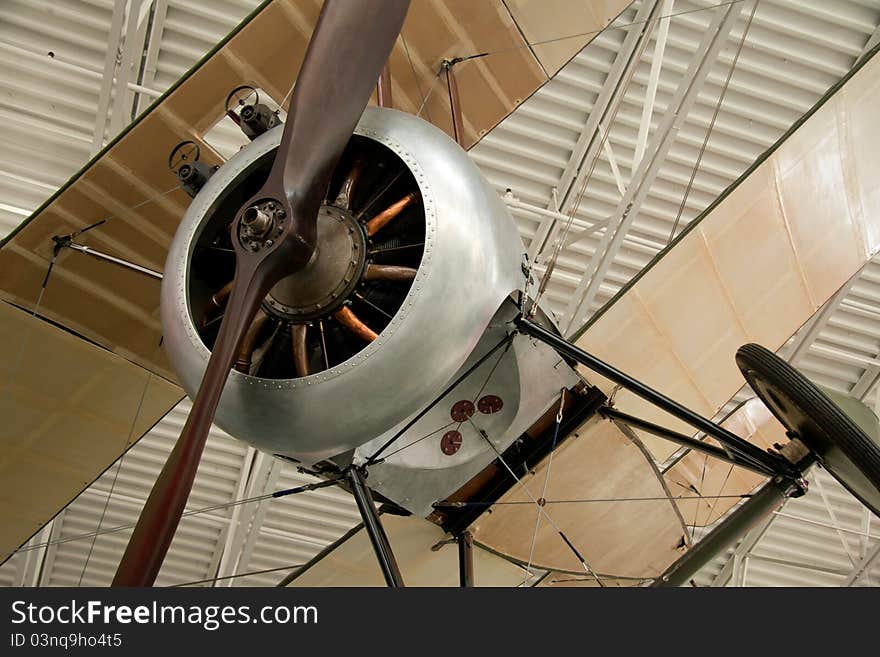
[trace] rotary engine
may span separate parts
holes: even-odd
[[[318,246],[307,268],[278,282],[270,291],[245,338],[214,419],[222,429],[260,449],[310,464],[377,442],[437,399],[469,359],[473,360],[508,329],[516,310],[508,297],[523,286],[522,243],[508,211],[464,151],[443,132],[410,114],[368,107],[340,161],[318,219]],[[166,349],[185,390],[193,398],[204,373],[234,277],[235,260],[228,229],[237,208],[262,185],[282,136],[283,125],[262,134],[223,165],[203,186],[186,213],[170,248],[162,287],[161,309]],[[395,463],[406,470],[449,468],[453,463],[437,456],[454,456],[454,464],[490,461],[488,447],[459,449],[466,431],[436,438],[445,443],[420,457],[416,451]],[[524,347],[507,348],[501,395],[507,411],[491,410],[495,419],[507,418],[492,438],[501,449],[514,438],[510,431],[523,397],[519,369]],[[242,223],[241,241],[270,238],[285,217],[268,208],[254,208]],[[553,394],[530,395],[529,415],[546,411]],[[555,375],[544,387],[554,394],[573,381]],[[550,373],[559,358],[546,354]],[[446,479],[439,488],[454,485]]]

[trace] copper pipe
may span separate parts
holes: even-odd
[[[230,281],[219,290],[211,296],[210,301],[211,305],[207,307],[201,321],[200,329],[204,329],[211,324],[222,318],[222,313],[210,320],[210,315],[214,309],[218,309],[223,310],[227,303],[232,290],[234,281]]]
[[[411,192],[398,201],[393,204],[367,222],[366,227],[367,235],[371,237],[384,227],[410,205],[418,199],[418,194],[415,192]]]
[[[211,297],[211,301],[216,308],[220,309],[224,308],[231,293],[234,281],[230,281],[219,290]]]
[[[351,203],[353,194],[359,180],[362,169],[362,162],[356,161],[352,167],[348,175],[343,182],[333,205],[346,210],[351,210]]]
[[[379,336],[371,329],[352,312],[350,308],[346,306],[338,310],[334,315],[336,320],[354,334],[366,341],[371,342]]]
[[[309,360],[307,350],[307,326],[303,324],[293,326],[292,337],[294,363],[296,373],[298,377],[304,377],[309,375]]]
[[[448,61],[445,65],[445,70],[451,110],[453,129],[453,135],[456,141],[460,146],[464,147],[464,132],[460,99],[458,88],[453,69],[454,64]]]
[[[366,269],[363,279],[370,281],[385,280],[383,281],[406,282],[413,281],[418,271],[414,268],[401,266],[370,264]]]
[[[389,64],[387,61],[377,82],[377,103],[379,107],[386,108],[392,108],[392,94],[390,68]]]
[[[256,342],[262,330],[269,318],[265,312],[260,309],[247,331],[239,349],[234,367],[238,371],[246,374],[249,373],[252,362],[252,357],[256,347]]]

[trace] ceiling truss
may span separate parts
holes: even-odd
[[[506,200],[519,223],[533,259],[543,249],[537,272],[568,217],[592,160],[599,162],[586,193],[597,202],[577,210],[570,235],[548,292],[549,302],[573,327],[581,323],[663,247],[670,231],[663,203],[682,191],[671,183],[688,164],[687,147],[699,142],[706,127],[708,88],[718,85],[708,69],[730,65],[721,39],[706,46],[691,34],[705,34],[711,18],[728,30],[727,47],[737,38],[737,19],[752,8],[749,0],[722,14],[713,0],[638,2],[621,20],[634,24],[597,44],[608,56],[580,55],[549,85],[474,150],[473,157]],[[254,0],[224,0],[209,12],[186,0],[131,0],[117,3],[98,3],[104,31],[93,52],[110,53],[102,60],[63,48],[48,66],[38,39],[23,38],[13,30],[0,31],[0,49],[9,55],[6,75],[45,75],[47,65],[61,81],[76,76],[93,89],[92,126],[76,120],[60,121],[46,108],[26,111],[12,128],[23,131],[49,130],[70,155],[42,167],[18,167],[15,160],[0,159],[0,183],[17,192],[0,197],[5,227],[21,219],[131,118],[132,106],[139,113],[211,45],[202,35],[218,39],[258,3]],[[790,123],[790,114],[810,105],[836,77],[877,42],[880,3],[842,0],[832,10],[822,3],[760,0],[753,28],[726,101],[683,220],[685,224],[748,165]],[[180,560],[202,559],[215,585],[274,584],[279,574],[235,578],[252,571],[302,562],[358,521],[356,513],[341,491],[297,495],[297,507],[276,500],[245,504],[211,514],[210,523],[218,537],[208,554],[179,553]],[[880,370],[880,266],[872,263],[790,343],[795,362],[818,382],[871,399]],[[762,547],[770,540],[797,542],[793,524],[826,530],[828,547],[842,554],[851,570],[833,580],[854,585],[870,581],[880,548],[872,536],[871,517],[859,506],[856,521],[833,481],[823,480],[825,495],[810,495],[813,506],[779,516],[735,550],[738,559],[720,563],[706,583],[761,582],[760,569],[793,570],[810,562],[803,556],[783,558]],[[30,541],[36,548],[21,552],[0,569],[3,583],[76,584],[79,573],[70,547],[89,541],[58,542],[87,526],[95,527],[107,491],[106,480],[73,504]],[[247,499],[305,479],[291,466],[249,449],[230,452],[228,437],[211,434],[216,456],[239,464],[226,483],[230,499]],[[669,19],[666,39],[659,39],[660,24],[646,30],[647,18],[697,8],[707,9]],[[771,64],[787,71],[801,89],[776,91]],[[83,582],[100,582],[105,569],[99,543]],[[682,63],[681,51],[699,47],[707,66],[695,70]],[[112,504],[135,508],[144,500],[133,490],[131,496],[114,492]],[[678,125],[670,108],[689,107],[699,122]],[[497,168],[505,153],[518,164],[519,173]],[[123,475],[148,479],[156,475],[124,465]],[[746,111],[752,98],[770,126]],[[622,97],[619,122],[610,121],[609,109]],[[24,3],[13,0],[3,11],[25,14]],[[175,437],[145,438],[144,451]],[[627,93],[620,84],[632,72],[637,88]],[[819,564],[825,571],[846,572],[841,565]],[[808,525],[789,516],[801,516],[828,526]],[[600,239],[606,239],[605,256],[595,256]],[[673,134],[665,142],[659,137],[668,123]],[[631,57],[644,45],[644,57],[634,64]],[[540,155],[528,153],[535,141],[541,143]],[[564,143],[561,158],[549,148]],[[28,105],[19,90],[14,101]],[[590,67],[602,77],[590,78]],[[779,53],[787,48],[787,64]]]

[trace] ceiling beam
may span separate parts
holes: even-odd
[[[604,153],[607,159],[618,190],[621,195],[625,194],[626,185],[624,184],[609,138],[602,141]],[[604,128],[600,122],[599,127],[600,132],[605,132]]]
[[[842,586],[849,587],[854,586],[862,577],[866,576],[868,570],[880,554],[880,542],[878,542],[868,554],[854,565],[853,569],[843,582]]]
[[[866,556],[868,548],[868,538],[870,534],[870,529],[873,512],[868,507],[864,507],[863,509],[861,526],[862,534],[859,538],[860,542],[859,552],[860,558],[864,558]]]
[[[767,563],[779,565],[787,567],[839,576],[845,575],[846,573],[838,569],[828,567],[817,564],[801,562],[758,554],[749,553],[748,559],[760,561]]]
[[[710,586],[715,587],[723,587],[733,580],[744,581],[743,561],[766,532],[775,517],[771,514],[761,521],[746,534],[736,547],[730,557],[713,580]],[[742,587],[742,582],[736,585]]]
[[[146,31],[152,0],[129,0],[128,18],[125,30],[125,34],[120,54],[119,65],[116,70],[117,76],[114,84],[113,93],[112,109],[110,115],[110,132],[111,138],[120,132],[132,119],[133,99],[129,86],[133,72],[139,69],[144,50]]]
[[[46,550],[44,555],[40,561],[40,568],[38,573],[36,574],[37,582],[34,586],[45,586],[49,585],[55,561],[59,547],[58,539],[60,539],[64,521],[67,511],[65,507],[51,522],[51,529],[48,534]]]
[[[574,148],[562,173],[553,199],[547,205],[547,210],[558,211],[566,206],[573,188],[588,172],[591,163],[597,156],[602,142],[599,125],[607,116],[616,98],[626,90],[620,88],[622,82],[637,65],[640,58],[635,55],[641,44],[650,34],[654,18],[659,10],[660,0],[643,0],[605,79],[601,91],[591,109]],[[533,263],[548,244],[552,243],[559,230],[551,220],[545,219],[541,223],[530,245],[529,256]],[[556,198],[561,199],[560,206],[556,205]]]
[[[880,41],[880,25],[878,25],[868,39],[859,56],[858,61],[865,57]]]
[[[807,354],[838,309],[844,308],[861,316],[868,316],[875,320],[880,319],[874,311],[853,300],[847,299],[855,283],[859,281],[863,273],[872,264],[873,260],[867,263],[842,286],[840,290],[827,302],[795,336],[789,347],[788,361],[795,367],[800,367]],[[866,359],[822,346],[823,355],[837,360],[858,359],[855,363],[865,368],[859,379],[848,394],[862,401],[880,378],[880,355],[873,359]]]
[[[875,386],[880,378],[880,356],[878,356],[877,363],[873,363],[868,366],[850,392],[851,395],[861,400],[863,400],[867,395]]]
[[[115,2],[111,20],[111,24],[105,58],[102,84],[99,92],[97,109],[91,149],[91,155],[96,154],[103,146],[107,120],[109,113],[111,96],[118,64],[119,48],[124,27],[127,2]]]
[[[853,554],[848,541],[842,529],[833,505],[829,499],[821,480],[821,476],[817,476],[813,478],[813,482],[818,490],[823,501],[823,505],[828,513],[835,531],[851,565],[855,566],[857,559]]]
[[[708,77],[710,71],[743,9],[744,3],[736,3],[720,7],[716,10],[684,76],[659,123],[647,155],[636,167],[629,186],[613,214],[614,218],[602,238],[575,293],[572,297],[560,324],[565,335],[571,336],[585,319],[604,279],[623,243],[623,239],[636,218],[683,123],[686,119]]]
[[[150,20],[149,31],[145,45],[143,73],[138,83],[148,88],[154,88],[158,69],[158,56],[161,48],[167,12],[168,0],[155,0]],[[138,94],[136,113],[140,114],[153,100],[144,94]]]
[[[222,531],[212,557],[208,572],[214,572],[216,577],[222,577],[221,571],[228,571],[230,562],[234,562],[238,551],[234,548],[237,540],[237,530],[241,524],[241,517],[243,509],[248,504],[242,504],[234,506],[228,522]],[[248,445],[241,467],[233,499],[237,500],[246,499],[248,495],[247,487],[250,481],[256,454],[256,450]]]
[[[268,501],[261,501],[244,505],[234,522],[230,520],[231,533],[224,542],[224,547],[217,571],[216,578],[228,578],[213,582],[215,586],[231,586],[236,580],[230,577],[246,570],[262,523],[268,508]],[[279,459],[258,450],[248,470],[253,473],[246,478],[247,482],[244,492],[244,498],[258,497],[274,491],[281,473],[282,465]]]
[[[828,301],[821,308],[794,337],[789,347],[790,351],[787,359],[793,366],[798,367],[821,332],[825,328],[833,314],[843,302],[859,274],[856,274]]]
[[[18,565],[15,579],[17,587],[37,587],[39,583],[43,565],[54,523],[54,519],[42,527],[44,528],[28,542]]]
[[[651,58],[651,64],[648,82],[638,131],[632,168],[636,169],[644,156],[654,112],[657,88],[663,61],[668,33],[670,18],[667,17],[672,13],[673,0],[664,0],[660,16],[668,16],[660,19],[654,48]]]

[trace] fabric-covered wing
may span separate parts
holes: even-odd
[[[880,147],[875,118],[880,110],[880,59],[875,57],[859,69],[720,201],[708,211],[592,322],[577,340],[577,345],[710,418],[744,385],[733,356],[740,345],[754,341],[775,351],[880,250],[880,173],[876,154]],[[614,398],[618,409],[691,435],[694,430],[622,389]],[[709,458],[706,473],[689,474],[687,485],[723,481],[730,466]],[[640,436],[658,462],[674,453],[677,446],[654,436]],[[731,483],[724,490],[732,495],[750,491],[753,478],[747,475],[739,488]],[[586,369],[581,373],[608,393],[613,386]]]
[[[548,458],[504,495],[490,513],[483,515],[473,526],[475,539],[526,564],[529,560],[536,522],[537,509],[532,499],[546,498],[545,511],[557,528],[542,516],[535,540],[531,563],[538,568],[582,574],[583,567],[558,533],[562,531],[601,578],[620,576],[636,578],[656,576],[680,555],[686,533],[680,516],[659,473],[638,441],[630,439],[609,420],[589,420],[556,450],[546,488]]]
[[[0,549],[0,563],[82,491],[182,398],[182,389],[162,378],[154,375],[120,357],[6,303],[0,302],[0,467],[0,517],[3,527]]]

